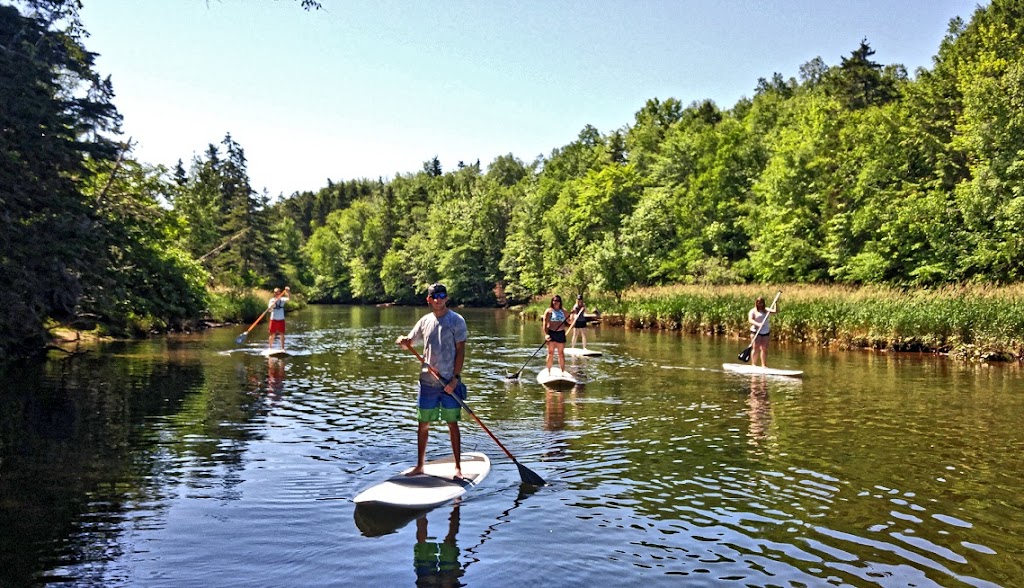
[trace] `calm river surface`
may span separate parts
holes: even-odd
[[[721,371],[747,342],[605,327],[588,329],[591,345],[604,356],[568,362],[586,384],[571,391],[548,391],[534,380],[544,355],[531,359],[519,382],[506,382],[540,343],[540,327],[492,310],[464,310],[471,333],[464,379],[470,388],[468,403],[522,464],[550,482],[535,491],[521,485],[517,468],[467,414],[463,422],[464,451],[485,451],[494,463],[490,476],[459,504],[442,506],[417,519],[357,518],[352,496],[415,462],[415,358],[392,343],[424,312],[424,308],[312,307],[288,316],[289,346],[302,354],[279,361],[260,357],[267,327],[256,328],[244,349],[233,343],[242,327],[102,347],[94,353],[6,371],[0,404],[0,585],[143,586],[655,586],[1024,586],[1024,377],[1019,366],[970,366],[928,356],[841,352],[773,344],[770,364],[806,371],[803,380],[739,376]],[[432,426],[429,457],[450,453],[446,427]]]

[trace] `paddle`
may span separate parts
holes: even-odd
[[[757,336],[765,321],[767,321],[770,314],[766,310],[765,319],[758,325],[754,332],[750,345],[745,348],[738,356],[739,361],[748,362],[751,357],[752,348]],[[776,295],[769,309],[774,309],[778,300],[781,295],[781,290]]]
[[[470,414],[483,429],[515,464],[519,471],[522,482],[528,484],[536,486],[542,486],[546,484],[544,480],[537,474],[525,466],[518,462],[512,454],[490,430],[467,404],[456,394],[450,395]],[[446,386],[449,382],[443,378],[435,368],[426,363],[421,355],[410,345],[405,347],[418,358],[421,364],[426,364],[429,371],[440,381]]]
[[[257,325],[260,322],[270,309],[271,307],[268,305],[267,309],[260,315],[258,319],[243,333],[238,336],[235,340],[236,344],[242,344],[246,339],[249,334]],[[286,292],[283,290],[275,297],[274,302],[275,302]]]
[[[548,341],[545,340],[534,352],[517,372],[507,376],[507,380],[515,380],[519,378],[522,371],[537,354],[542,349],[547,345]],[[569,314],[567,313],[565,318],[557,325],[559,327],[566,323],[569,319]],[[573,328],[575,324],[575,319],[566,331],[566,333]]]

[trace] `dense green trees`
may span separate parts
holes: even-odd
[[[111,84],[93,71],[94,55],[85,50],[74,4],[30,2],[24,15],[12,6],[0,6],[0,206],[4,212],[0,216],[0,279],[10,295],[0,311],[0,360],[37,351],[44,344],[46,321],[59,320],[86,327],[99,323],[122,333],[194,318],[202,308],[204,278],[193,260],[173,245],[177,225],[174,215],[156,204],[166,186],[157,171],[122,157],[125,147],[108,138],[121,120],[111,101]]]
[[[189,216],[167,206],[183,193],[187,177],[180,168],[170,181],[166,170],[132,160],[130,144],[114,141],[121,119],[112,101],[112,85],[93,70],[95,55],[85,50],[77,2],[27,0],[16,6],[0,5],[0,210],[0,281],[10,293],[0,312],[0,361],[39,352],[47,340],[47,327],[56,322],[87,329],[97,326],[113,334],[129,334],[181,325],[200,318],[206,305],[208,274],[197,260],[196,249],[212,243],[225,218],[219,214]],[[240,163],[244,174],[244,160],[238,148],[227,162]],[[201,194],[182,198],[203,206]],[[254,274],[268,270],[267,265],[253,268]]]
[[[202,315],[206,286],[249,287],[288,283],[320,301],[417,302],[431,281],[445,280],[456,303],[489,304],[521,301],[539,293],[599,290],[618,295],[631,286],[759,281],[927,286],[967,282],[1015,283],[1024,277],[1024,0],[995,0],[967,20],[953,20],[931,66],[909,74],[898,64],[883,65],[865,38],[833,67],[820,57],[799,66],[796,79],[777,73],[757,80],[753,95],[726,109],[707,100],[685,105],[673,98],[647,100],[629,124],[605,133],[587,124],[574,140],[527,164],[511,154],[445,171],[434,156],[417,171],[386,179],[342,181],[271,202],[251,187],[243,148],[230,137],[170,171],[132,160],[130,146],[112,141],[119,122],[108,83],[92,70],[92,55],[83,48],[73,2],[25,2],[35,13],[0,6],[0,132],[1,279],[17,294],[2,311],[0,353],[42,341],[45,320],[87,317],[121,331],[169,325]]]
[[[0,143],[0,206],[4,212],[0,216],[0,280],[9,294],[0,319],[1,355],[21,346],[39,346],[43,338],[42,321],[51,316],[71,316],[83,287],[79,278],[89,268],[90,258],[78,249],[83,246],[93,247],[89,235],[93,220],[73,178],[85,172],[88,157],[112,160],[116,148],[110,141],[82,142],[74,129],[115,125],[118,119],[107,94],[100,94],[97,100],[88,101],[73,97],[72,91],[80,84],[103,88],[101,81],[91,74],[92,55],[85,53],[72,33],[49,29],[45,19],[54,18],[48,14],[35,18],[23,17],[15,7],[0,6]],[[65,88],[64,76],[71,79]]]
[[[266,207],[269,198],[265,195],[259,197],[250,185],[244,149],[227,134],[221,144],[224,151],[211,143],[202,157],[196,155],[188,172],[179,163],[174,174],[177,185],[170,199],[175,211],[183,215],[187,229],[180,244],[204,264],[218,283],[231,286],[260,286],[270,278],[280,278],[283,249],[278,252],[272,244],[272,222]],[[284,233],[280,238],[294,245],[295,237]],[[294,265],[295,252],[291,251],[291,260]]]
[[[708,100],[684,106],[674,99],[650,99],[637,113],[632,125],[604,134],[588,124],[575,140],[512,175],[507,157],[493,161],[486,175],[502,178],[492,183],[464,170],[444,173],[435,157],[424,164],[423,171],[374,188],[416,189],[416,198],[398,199],[376,210],[402,218],[395,232],[389,232],[360,267],[379,268],[387,287],[352,290],[354,298],[408,301],[411,293],[437,277],[453,282],[465,302],[490,303],[491,286],[518,300],[547,290],[600,288],[618,292],[629,286],[683,282],[724,283],[748,281],[825,282],[927,286],[968,281],[1014,282],[1022,278],[1021,126],[1023,122],[1020,0],[1003,0],[979,9],[968,24],[955,19],[931,69],[920,69],[912,79],[900,64],[882,65],[865,38],[833,67],[818,57],[799,67],[799,81],[777,73],[759,80],[753,97],[724,110]],[[371,224],[360,222],[363,239]],[[362,284],[367,277],[341,279]]]

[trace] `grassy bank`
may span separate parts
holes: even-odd
[[[626,292],[620,302],[610,295],[592,294],[586,299],[590,311],[599,310],[605,324],[622,324],[629,328],[682,330],[691,333],[720,334],[747,337],[746,315],[757,296],[764,296],[768,305],[777,291],[782,290],[778,314],[772,320],[773,338],[845,349],[864,348],[945,353],[961,358],[994,361],[1024,360],[1024,286],[994,287],[977,286],[907,291],[888,288],[797,285],[742,285],[738,286],[677,286],[637,289]],[[547,305],[546,299],[530,305],[523,313],[537,318]],[[567,293],[562,295],[568,302],[574,298]]]

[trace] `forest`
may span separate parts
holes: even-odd
[[[752,95],[727,108],[706,100],[685,104],[674,98],[649,98],[622,127],[603,131],[587,125],[573,141],[529,162],[511,154],[446,170],[428,154],[422,168],[387,178],[338,179],[318,190],[274,197],[250,185],[244,148],[227,133],[189,161],[154,163],[133,159],[131,138],[122,136],[111,81],[97,71],[74,2],[35,0],[0,6],[0,200],[1,278],[11,292],[0,314],[0,361],[44,350],[55,324],[125,335],[191,327],[239,293],[288,283],[312,302],[415,303],[432,281],[444,280],[455,304],[491,306],[523,303],[549,291],[600,293],[620,300],[629,289],[684,284],[727,285],[770,283],[911,289],[1018,284],[1024,275],[1024,0],[994,0],[966,19],[953,19],[930,67],[916,70],[879,62],[867,38],[831,66],[821,56],[799,66],[795,77],[775,72],[752,82]]]

